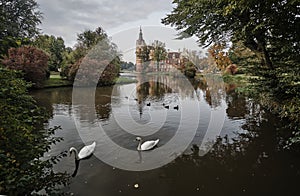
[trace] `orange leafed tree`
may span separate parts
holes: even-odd
[[[221,71],[225,71],[226,67],[230,66],[232,63],[229,57],[228,58],[228,53],[224,51],[225,47],[225,44],[217,44],[219,43],[212,45],[208,50],[208,51],[213,58],[219,70],[220,69]]]

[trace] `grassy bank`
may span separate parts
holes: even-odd
[[[49,79],[45,81],[44,88],[50,88],[59,87],[72,86],[72,82],[61,78],[60,75],[56,74],[52,74],[52,72]]]
[[[224,83],[225,83],[230,86],[234,86],[234,90],[239,93],[247,95],[245,94],[247,94],[251,92],[249,88],[251,84],[250,81],[250,76],[249,76],[245,74],[241,74],[231,75],[226,74],[222,76]]]
[[[115,83],[118,84],[124,84],[135,83],[136,81],[136,79],[134,79],[126,77],[118,77],[117,79],[116,77]]]
[[[249,78],[251,77],[245,74],[241,74],[231,75],[226,74],[222,76],[225,83],[232,84],[236,84],[240,86],[245,86],[249,84]]]
[[[62,79],[59,74],[55,72],[51,72],[50,78],[49,79],[45,81],[44,88],[50,88],[61,87],[72,86],[72,82],[65,79]],[[125,77],[118,77],[120,78],[116,78],[115,81],[116,84],[124,84],[135,83],[136,81],[136,79],[129,78]]]

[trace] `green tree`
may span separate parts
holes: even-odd
[[[66,155],[64,152],[46,159],[43,155],[51,149],[49,147],[62,139],[52,136],[57,128],[48,129],[44,129],[44,124],[49,118],[45,111],[37,106],[35,101],[27,93],[26,89],[27,85],[25,81],[21,80],[18,72],[11,70],[0,68],[0,80],[1,84],[0,93],[0,108],[1,112],[0,119],[0,194],[9,195],[30,195],[44,189],[50,195],[54,193],[58,185],[65,185],[68,183],[69,175],[65,173],[56,173],[53,169],[53,165],[62,157]]]
[[[76,62],[75,60],[74,53],[72,49],[73,48],[68,47],[66,48],[65,49],[63,53],[63,60],[61,64],[60,75],[63,78],[68,78],[68,74],[70,70],[71,66],[72,65]]]
[[[165,43],[161,42],[162,41],[155,40],[152,44],[153,53],[152,60],[156,61],[157,67],[157,71],[161,71],[159,69],[159,65],[160,61],[165,60],[167,55],[167,53],[165,47]]]
[[[74,51],[73,52],[75,63],[69,67],[69,72],[68,76],[69,80],[74,80],[76,76],[79,82],[80,80],[82,85],[94,85],[95,82],[98,86],[105,85],[109,85],[114,83],[115,79],[119,74],[120,66],[121,62],[119,53],[116,45],[109,40],[107,35],[101,27],[99,27],[94,31],[88,30],[78,35],[78,42]],[[83,75],[77,75],[77,71],[81,67]],[[101,72],[102,74],[98,81],[94,81]]]
[[[252,50],[257,56],[263,66],[274,69],[272,52],[271,43],[277,52],[283,44],[289,47],[292,54],[299,54],[300,34],[298,26],[300,26],[300,19],[299,17],[300,5],[299,1],[285,0],[276,1],[270,0],[263,1],[257,0],[246,1],[226,0],[227,1],[219,0],[212,1],[210,0],[174,0],[173,3],[176,4],[171,14],[161,21],[165,24],[175,25],[177,30],[182,30],[181,37],[185,37],[195,35],[199,38],[199,42],[204,45],[209,45],[214,42],[233,40],[242,40],[245,46]],[[273,43],[279,42],[277,46]]]
[[[194,78],[196,74],[196,69],[197,71],[196,67],[193,62],[189,61],[188,61],[185,66],[184,70],[183,71],[186,76],[190,78]]]
[[[181,38],[196,35],[199,39],[199,43],[203,45],[208,45],[221,42],[232,41],[235,46],[239,44],[252,52],[247,52],[248,57],[244,56],[239,56],[231,54],[231,58],[235,56],[234,60],[246,58],[251,64],[246,65],[247,72],[257,76],[252,81],[254,89],[252,95],[256,95],[264,106],[282,117],[285,121],[289,122],[291,130],[295,130],[295,139],[291,139],[292,142],[300,142],[300,92],[300,27],[300,2],[297,0],[267,0],[263,1],[257,0],[244,1],[228,0],[217,0],[213,1],[209,0],[174,0],[173,3],[176,4],[171,14],[161,21],[165,24],[169,24],[174,26],[181,31]]]
[[[16,47],[20,45],[25,42],[26,43],[38,33],[37,25],[41,23],[42,16],[41,12],[37,10],[38,6],[37,2],[34,0],[0,0],[0,57],[6,54],[10,47]]]
[[[108,40],[108,37],[105,31],[100,27],[99,27],[94,30],[95,31],[89,30],[87,30],[77,35],[77,43],[75,46],[74,57],[76,61],[83,57],[87,54],[90,49],[100,42],[104,40]]]
[[[151,50],[152,52],[154,51],[152,46],[151,46],[143,45],[145,46],[140,46],[142,47],[137,48],[136,52],[136,56],[140,59],[141,59],[142,63],[142,70],[140,71],[147,71],[148,65],[149,67],[150,62],[152,59],[151,54]]]
[[[239,66],[239,73],[251,73],[257,66],[255,65],[259,64],[259,61],[256,56],[249,48],[245,47],[243,43],[240,41],[236,42],[234,42],[229,50],[229,57],[233,64],[238,64]]]
[[[256,76],[254,82],[257,95],[263,105],[280,115],[284,119],[289,120],[291,129],[300,131],[300,112],[299,108],[300,98],[300,41],[300,19],[299,15],[300,11],[300,2],[293,0],[281,0],[277,1],[269,0],[262,1],[256,0],[246,1],[224,0],[175,0],[172,2],[176,5],[171,13],[161,21],[165,24],[175,25],[178,30],[182,30],[181,37],[185,37],[195,35],[199,38],[199,43],[203,45],[209,45],[214,42],[216,43],[230,41],[234,43],[240,42],[255,55],[255,60],[251,57],[252,62],[251,67],[248,72]]]
[[[49,70],[52,71],[56,71],[64,65],[62,65],[64,58],[65,46],[63,38],[59,37],[56,37],[52,35],[51,36],[47,35],[38,35],[34,40],[32,44],[33,45],[45,51],[49,56],[49,64],[48,62]]]
[[[121,69],[124,70],[128,70],[132,71],[135,70],[135,66],[134,63],[130,62],[121,61]]]

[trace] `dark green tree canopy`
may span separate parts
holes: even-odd
[[[50,115],[46,113],[44,109],[38,107],[36,103],[31,96],[29,96],[26,88],[28,84],[26,84],[24,80],[20,79],[20,73],[12,70],[5,69],[0,66],[0,81],[1,85],[0,92],[0,108],[1,112],[0,119],[0,195],[33,195],[39,191],[44,189],[48,195],[58,195],[57,191],[58,185],[67,185],[69,178],[69,174],[54,171],[53,164],[60,160],[63,156],[67,156],[65,152],[48,158],[44,157],[44,153],[48,152],[53,144],[62,140],[54,135],[56,128],[44,129],[45,122],[49,119]]]
[[[165,24],[175,26],[177,30],[181,30],[181,38],[196,35],[199,39],[199,43],[203,45],[209,45],[214,42],[241,40],[244,42],[245,46],[252,50],[261,59],[261,63],[269,68],[273,69],[273,64],[270,56],[272,55],[269,46],[277,42],[286,43],[290,48],[289,52],[299,53],[299,46],[300,34],[299,30],[300,22],[300,2],[297,0],[268,0],[264,1],[258,0],[242,0],[238,1],[234,0],[175,0],[172,2],[176,5],[171,14],[161,21]]]
[[[186,0],[174,0],[175,7],[170,15],[161,20],[165,24],[175,26],[177,30],[181,30],[181,38],[194,35],[198,37],[200,44],[205,45],[215,42],[231,41],[235,51],[240,50],[245,47],[252,51],[235,56],[235,60],[240,59],[239,64],[244,65],[248,73],[256,76],[251,82],[253,89],[251,95],[259,99],[263,106],[281,117],[286,121],[288,119],[291,129],[295,131],[294,138],[290,139],[292,143],[300,142],[299,114],[300,102],[300,14],[300,0]],[[241,59],[246,59],[245,63],[241,63]]]
[[[6,54],[10,47],[16,47],[22,43],[27,41],[38,33],[39,29],[38,30],[37,25],[41,23],[42,16],[41,12],[37,10],[38,6],[37,2],[34,0],[0,0],[0,55]]]
[[[89,49],[97,44],[98,42],[103,40],[107,38],[107,35],[105,31],[100,27],[99,27],[94,30],[95,31],[89,30],[87,30],[82,33],[78,34],[77,37],[78,37],[77,40],[78,42],[77,47],[84,47],[85,49]]]
[[[37,10],[38,6],[37,2],[34,0],[1,0],[0,3],[0,38],[6,37],[23,38],[31,38],[38,33],[37,25],[41,23],[41,19],[42,17],[41,12]]]
[[[77,42],[75,46],[75,49],[73,53],[74,59],[76,61],[78,61],[88,53],[90,49],[91,49],[101,42],[103,43],[107,43],[107,45],[111,45],[108,47],[112,47],[116,48],[115,44],[111,43],[110,42],[106,33],[100,26],[93,31],[91,30],[86,30],[83,32],[79,34],[77,34]]]

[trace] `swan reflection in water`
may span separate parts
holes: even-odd
[[[142,151],[148,151],[154,149],[157,145],[159,141],[159,139],[147,141],[143,142],[142,138],[140,137],[136,137],[136,141],[140,142],[139,143],[137,147],[137,149],[139,160],[138,159],[137,163],[142,163]]]
[[[75,177],[77,173],[79,166],[79,164],[80,160],[87,159],[91,157],[95,149],[96,143],[97,142],[93,142],[92,144],[85,146],[79,151],[79,154],[76,148],[75,147],[71,147],[69,151],[70,153],[70,157],[72,154],[73,151],[75,154],[75,170],[72,175],[72,177]]]

